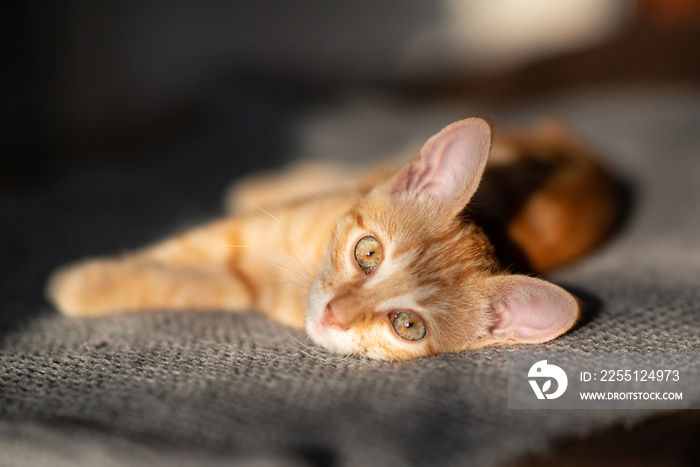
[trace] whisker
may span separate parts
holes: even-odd
[[[304,259],[308,262],[308,258],[300,258],[297,245],[290,240],[289,235],[293,235],[286,226],[273,216],[273,220],[280,226],[286,229],[286,233],[284,234],[274,229],[270,228],[269,224],[263,223],[261,219],[256,219],[250,222],[255,222],[267,230],[268,233],[276,236],[277,242],[272,242],[272,247],[275,251],[288,258],[287,264],[302,274],[306,275],[311,280],[315,279],[313,275],[309,273],[308,268],[302,264]],[[261,248],[264,251],[283,260],[281,256],[270,250],[265,250]],[[318,274],[314,264],[310,261],[313,271]],[[279,246],[279,244],[286,245],[289,252]],[[248,206],[252,208],[257,206]],[[302,251],[305,253],[302,245]]]
[[[270,261],[260,259],[252,258],[248,258],[247,261],[253,261],[262,263],[267,264],[280,270],[288,273],[306,282],[309,287],[312,283],[304,277],[299,275],[294,271],[283,267]]]
[[[297,348],[296,350],[308,357],[315,357],[314,353],[314,349],[310,347],[292,335],[292,334],[288,333],[288,337],[289,336],[301,346],[301,348]]]
[[[283,282],[292,284],[297,286],[303,289],[307,289],[308,287],[298,283],[289,279],[265,278],[267,279],[261,279],[251,282],[251,284],[254,284],[262,282]]]
[[[308,263],[312,268],[317,275],[319,272],[316,267],[307,251],[298,236],[293,232],[276,217],[266,210],[258,206],[253,205],[252,207],[256,208],[267,215],[271,218],[287,231],[293,238],[295,240],[302,251]]]
[[[298,252],[292,251],[297,247],[290,242],[288,235],[282,235],[281,233],[273,231],[269,231],[274,235],[275,235],[280,242],[285,242],[294,255],[295,256],[291,256],[289,252],[286,251],[277,245],[273,245],[274,249],[288,258],[294,265],[297,270],[301,273],[305,275],[310,279],[313,280],[313,276],[309,272],[304,266],[298,257]],[[269,252],[273,255],[275,253]],[[314,272],[318,272],[314,270]]]
[[[324,363],[336,363],[340,361],[347,363],[355,361],[355,357],[348,355],[336,354],[315,345],[310,345],[300,340],[292,334],[288,332],[287,335],[301,346],[298,351],[307,356],[318,359]]]
[[[303,354],[310,357],[320,358],[318,357],[324,358],[324,356],[319,354],[319,350],[323,350],[317,347],[313,346],[313,347],[302,341],[295,336],[291,332],[287,332],[288,336],[299,344],[302,348],[298,350]],[[296,309],[297,312],[303,312],[305,307],[303,306],[297,306]],[[306,353],[303,349],[307,349]]]
[[[260,247],[232,244],[221,244],[218,246],[223,246],[239,248],[243,248],[262,251],[286,263],[291,269],[282,266],[266,260],[254,258],[245,258],[249,261],[253,261],[262,262],[278,268],[279,269],[289,273],[301,279],[310,285],[313,279],[310,275],[306,274],[309,277],[304,277],[295,267],[295,265],[276,254],[270,251]]]
[[[342,357],[340,355],[332,354],[327,353],[325,350],[318,347],[313,347],[307,344],[296,337],[290,333],[287,333],[287,335],[301,346],[301,348],[296,349],[306,356],[320,359],[322,362],[326,363],[330,362],[332,357],[338,358]]]

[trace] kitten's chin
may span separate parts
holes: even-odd
[[[307,320],[306,329],[307,333],[314,343],[334,353],[346,355],[353,354],[354,345],[351,335],[346,331],[336,329],[326,326],[319,322],[313,322]]]

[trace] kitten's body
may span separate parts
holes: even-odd
[[[304,327],[317,343],[336,352],[398,360],[495,344],[545,341],[560,335],[574,324],[580,311],[575,299],[561,288],[534,278],[506,274],[502,268],[513,266],[540,273],[575,259],[605,239],[618,213],[611,179],[586,152],[570,142],[561,130],[548,127],[531,136],[512,136],[496,141],[485,171],[491,132],[482,120],[470,119],[452,124],[425,144],[420,156],[401,168],[384,167],[365,174],[337,166],[302,166],[282,174],[265,176],[243,183],[231,192],[227,203],[234,215],[120,258],[89,260],[56,272],[49,284],[49,295],[63,313],[78,316],[96,316],[108,313],[155,309],[258,310],[287,325]],[[358,242],[369,237],[377,263],[364,269],[365,259],[357,256]],[[415,324],[424,332],[401,337],[406,330],[396,324],[397,317]],[[472,200],[483,172],[485,180]]]

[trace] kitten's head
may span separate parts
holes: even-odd
[[[491,130],[484,120],[473,118],[453,123],[427,141],[418,157],[409,162],[390,178],[376,187],[342,218],[335,227],[323,267],[311,286],[306,322],[307,332],[316,343],[337,353],[360,355],[378,359],[401,360],[492,345],[542,342],[555,338],[573,326],[580,312],[575,297],[553,284],[526,276],[504,274],[497,265],[490,243],[481,230],[459,215],[479,185],[490,150]]]

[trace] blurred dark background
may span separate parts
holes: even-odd
[[[0,191],[26,187],[71,167],[115,159],[147,157],[139,150],[199,132],[218,128],[217,138],[228,138],[228,148],[244,173],[251,166],[270,166],[282,159],[289,122],[314,105],[327,105],[338,93],[367,88],[413,100],[465,99],[503,102],[590,86],[659,82],[697,85],[700,81],[700,5],[694,0],[646,0],[634,1],[568,0],[560,2],[504,0],[413,2],[399,0],[342,2],[284,1],[99,1],[66,0],[17,2],[3,7],[3,31],[6,49],[2,88],[4,129]],[[224,130],[223,125],[234,120],[240,123]]]
[[[48,273],[58,265],[85,256],[112,253],[139,246],[183,226],[219,214],[222,191],[229,181],[255,170],[276,166],[305,153],[298,140],[299,126],[318,110],[348,104],[347,96],[371,96],[420,108],[434,104],[508,106],[563,94],[634,86],[700,87],[700,2],[692,0],[531,0],[351,1],[216,0],[206,1],[61,0],[16,2],[3,5],[2,138],[0,149],[0,291],[6,302],[0,316],[0,335],[23,325],[40,312],[53,313],[41,294]],[[579,452],[628,452],[631,459],[653,455],[654,444],[642,442],[665,432],[670,456],[680,440],[690,446],[697,437],[698,416],[654,421],[631,437],[627,431],[609,431],[587,443],[564,445],[552,462],[574,466]]]

